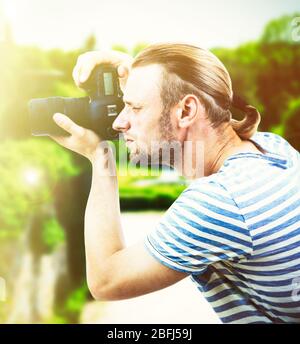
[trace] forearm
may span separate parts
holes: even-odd
[[[85,217],[85,239],[86,261],[87,275],[88,283],[91,287],[105,282],[105,261],[115,253],[125,247],[124,239],[121,226],[120,207],[118,187],[118,183],[116,174],[115,161],[111,159],[112,169],[110,172],[106,167],[107,159],[100,153],[92,162],[92,179],[91,188],[86,208]]]

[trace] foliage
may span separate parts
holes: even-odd
[[[52,251],[56,249],[58,245],[65,241],[65,233],[63,229],[55,217],[48,219],[44,223],[42,231],[42,237],[43,241],[50,250]]]
[[[30,214],[35,212],[42,204],[54,204],[54,191],[58,182],[80,175],[84,169],[83,163],[75,162],[73,154],[46,138],[29,138],[30,131],[27,114],[27,103],[32,98],[56,96],[73,97],[85,96],[84,92],[75,87],[72,77],[72,71],[78,56],[83,52],[94,49],[96,45],[95,35],[91,34],[85,42],[82,48],[71,51],[56,49],[46,51],[36,47],[15,45],[9,35],[7,41],[0,44],[1,63],[0,68],[0,135],[2,139],[0,146],[0,237],[1,243],[8,242],[8,245],[25,230]],[[273,20],[266,27],[258,41],[248,42],[235,48],[216,48],[212,51],[217,55],[227,68],[232,78],[234,92],[245,98],[248,102],[258,108],[262,116],[262,120],[259,129],[263,131],[273,131],[285,137],[295,148],[300,149],[300,43],[292,40],[291,25],[293,18],[300,17],[298,13]],[[130,175],[118,177],[122,209],[134,209],[167,208],[187,186],[183,182],[161,184],[152,176]],[[63,307],[51,321],[64,324],[72,319],[76,320],[88,296],[87,286],[83,284],[73,290],[65,302]],[[42,236],[45,244],[53,251],[64,239],[65,233],[54,215],[44,223]],[[131,49],[121,45],[114,45],[113,49],[136,55],[149,44],[140,42]],[[79,211],[72,214],[72,221],[77,224]],[[3,255],[4,249],[1,245],[2,260],[7,261],[7,255]],[[121,144],[120,148],[123,154],[126,148]],[[233,112],[235,118],[243,115]]]
[[[295,13],[292,15],[285,15],[279,18],[270,21],[266,26],[262,35],[261,40],[262,43],[283,43],[298,44],[293,39],[292,31],[294,30],[295,26],[293,23],[294,18],[300,17],[300,13]]]
[[[142,42],[138,43],[133,47],[132,52],[132,56],[134,57],[141,51],[149,45],[150,44],[145,42]]]
[[[173,183],[167,180],[163,180],[159,178],[163,173],[159,170],[153,170],[142,167],[137,168],[129,165],[126,171],[123,166],[119,166],[118,171],[118,179],[120,202],[122,210],[163,209],[167,209],[187,186],[187,184],[184,180],[179,178],[175,181]]]
[[[300,116],[300,98],[296,98],[298,99],[291,99],[288,104],[287,109],[283,114],[281,126],[283,127],[282,134],[290,143],[293,146],[298,150],[300,151],[300,124],[299,120]]]
[[[96,46],[95,36],[91,34],[86,40],[82,48],[71,51],[53,49],[46,51],[36,47],[15,45],[11,39],[4,43],[0,43],[1,64],[0,69],[0,135],[4,141],[0,146],[0,175],[1,179],[0,198],[2,206],[0,212],[0,236],[14,236],[15,231],[22,230],[33,204],[41,200],[50,202],[55,183],[61,178],[81,173],[71,158],[73,154],[46,139],[29,139],[29,130],[27,112],[27,103],[30,98],[55,96],[74,97],[86,96],[84,92],[76,87],[72,79],[72,71],[79,54]],[[249,42],[233,49],[221,48],[212,49],[227,68],[232,78],[234,92],[245,98],[248,102],[258,108],[262,116],[262,120],[259,129],[263,131],[274,131],[290,138],[295,148],[300,149],[299,128],[298,120],[299,112],[300,77],[300,44],[292,44],[289,38],[290,23],[299,13],[274,19],[267,25],[260,38],[255,42]],[[128,176],[128,178],[119,178],[121,202],[124,210],[159,206],[164,208],[174,200],[181,191],[181,187],[171,184],[163,186],[155,183],[141,186],[136,183],[137,179],[146,178],[140,176],[135,179]],[[20,181],[20,173],[26,166],[44,171],[47,177],[43,181],[43,186],[34,187]],[[134,56],[149,44],[140,41],[131,50],[121,45],[115,45],[114,49],[130,53]],[[241,113],[232,112],[235,117],[243,117]],[[126,149],[122,144],[119,147],[123,154]]]
[[[129,54],[133,56],[134,57],[141,51],[149,45],[148,43],[144,42],[139,42],[141,43],[137,43],[131,50],[126,47],[123,45],[118,44],[114,44],[111,48],[114,50],[115,50]]]
[[[35,205],[52,202],[53,190],[58,181],[79,174],[80,170],[72,161],[71,154],[50,140],[36,139],[28,139],[19,141],[7,140],[0,144],[0,200],[1,204],[0,213],[0,232],[9,235],[23,230],[28,220],[28,216],[33,210]]]
[[[129,54],[129,52],[128,48],[123,45],[119,44],[114,44],[111,48],[114,50]]]
[[[78,49],[70,52],[65,52],[58,49],[54,49],[46,52],[36,47],[10,45],[0,44],[0,54],[1,58],[0,71],[1,76],[0,81],[0,136],[3,138],[27,138],[30,132],[28,117],[28,110],[27,105],[29,100],[33,98],[40,98],[54,96],[70,96],[83,95],[82,91],[79,92],[74,85],[72,78],[72,71],[78,56],[82,51]],[[64,85],[62,90],[62,83]]]
[[[83,306],[84,305],[89,294],[89,291],[87,286],[85,282],[81,287],[73,291],[68,298],[65,303],[65,310],[70,313],[76,314],[80,314],[80,312]]]
[[[300,91],[300,45],[294,45],[282,42],[264,44],[260,42],[250,42],[234,49],[215,49],[214,52],[226,66],[232,78],[233,88],[234,92],[246,99],[248,103],[253,105],[258,108],[262,115],[262,119],[259,130],[264,131],[270,131],[274,128],[278,128],[282,125],[282,121],[289,106],[289,104],[299,97]],[[233,111],[233,113],[240,120],[240,114]],[[288,129],[283,131],[289,137]],[[298,142],[296,149],[300,149]]]
[[[74,323],[78,323],[80,315],[85,304],[90,296],[88,288],[86,282],[83,282],[80,286],[72,291],[67,298],[62,306],[56,307],[54,316],[46,322],[50,323],[59,324]]]

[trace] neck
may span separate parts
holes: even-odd
[[[187,139],[183,144],[183,167],[179,170],[183,176],[189,179],[195,179],[210,175],[217,172],[221,167],[226,159],[233,154],[238,152],[247,150],[250,151],[258,151],[252,143],[248,141],[242,141],[230,125],[228,125],[218,131],[210,127],[208,127],[197,137]]]
[[[217,172],[221,167],[226,159],[230,156],[244,149],[244,145],[246,141],[242,141],[241,139],[232,128],[233,127],[229,126],[222,132],[222,136],[216,135],[215,140],[209,140],[206,144],[205,157],[208,157],[204,161],[204,176],[210,175]]]

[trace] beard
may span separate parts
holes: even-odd
[[[147,144],[141,145],[134,142],[134,147],[130,148],[129,156],[130,162],[134,164],[139,164],[143,166],[169,166],[174,167],[176,159],[181,152],[181,144],[176,141],[176,137],[174,133],[174,129],[170,117],[170,110],[164,110],[161,115],[159,119],[159,130],[158,139],[155,141],[151,141],[151,149]]]

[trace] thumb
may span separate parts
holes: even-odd
[[[54,119],[55,123],[68,132],[72,135],[79,136],[83,136],[84,134],[85,129],[74,122],[68,117],[66,115],[59,113],[55,113],[53,116],[53,121]]]

